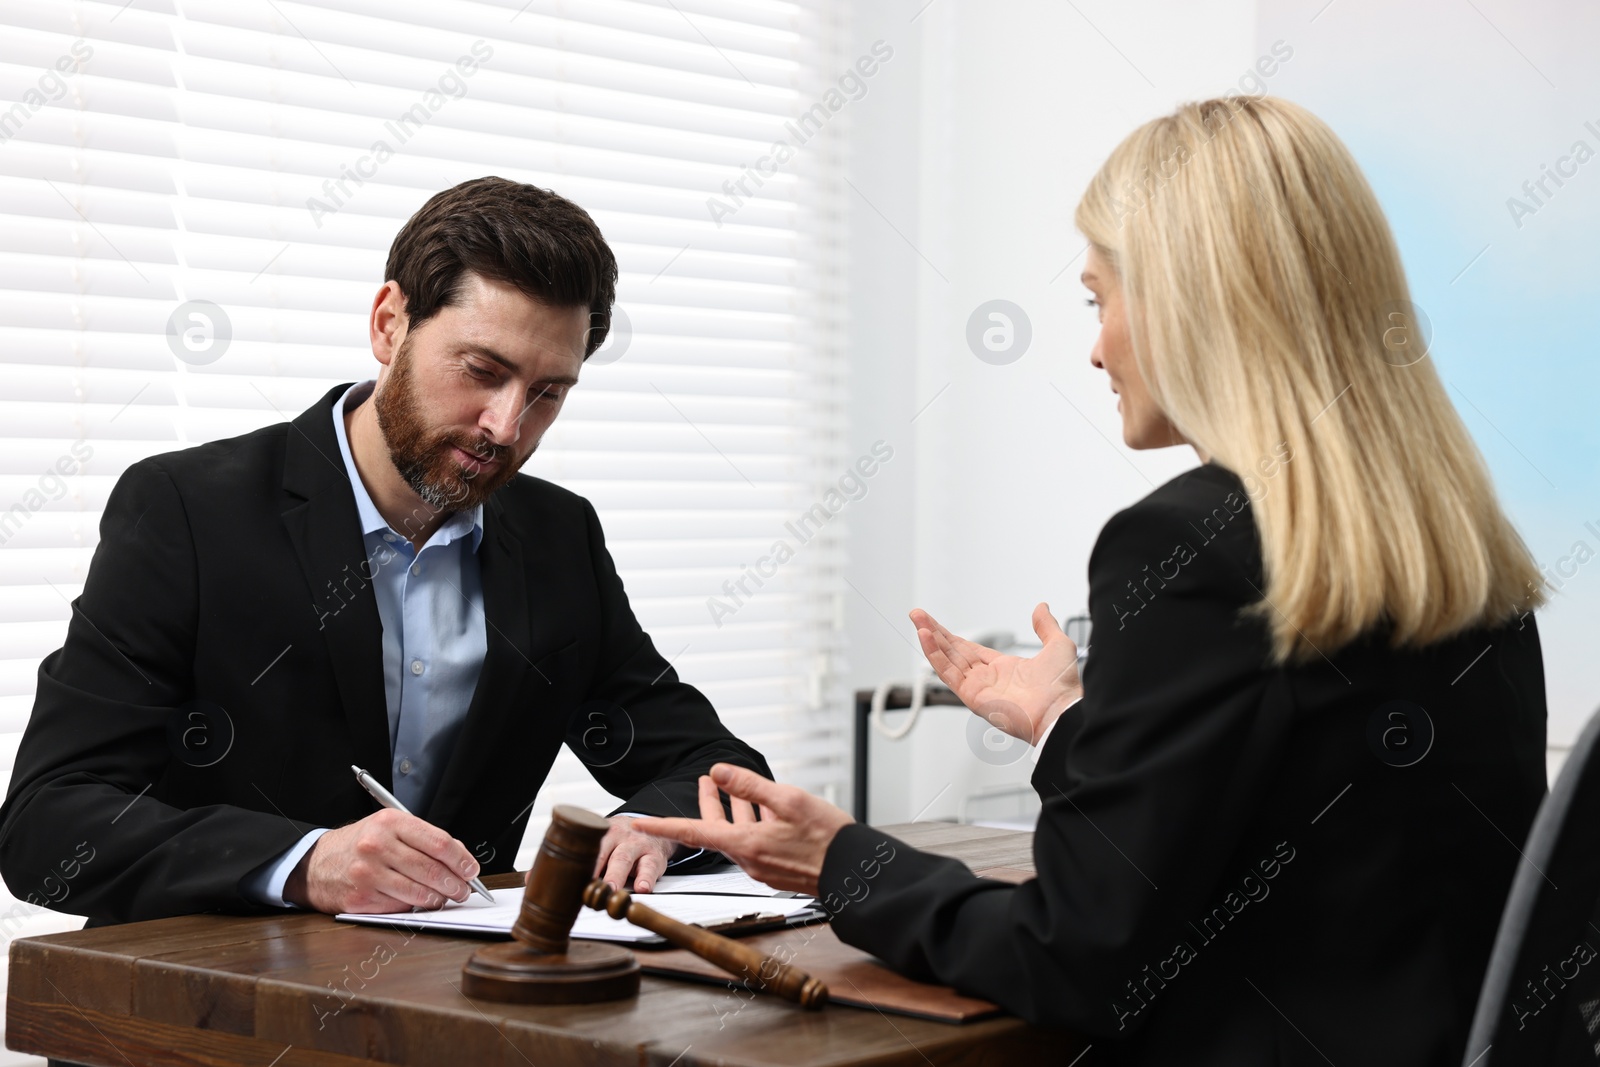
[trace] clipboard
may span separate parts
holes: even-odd
[[[727,923],[702,925],[703,929],[731,938],[739,938],[755,934],[787,929],[828,921],[829,915],[819,904],[790,915],[762,914],[758,910]],[[657,951],[675,948],[668,940],[658,934],[648,938],[625,942],[629,947]],[[636,902],[649,906],[650,902],[648,896],[635,897]],[[714,894],[732,896],[737,894]],[[754,900],[762,899],[745,897]]]

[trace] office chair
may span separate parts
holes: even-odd
[[[1600,715],[1598,711],[1587,724],[1535,818],[1504,910],[1477,1007],[1464,1061],[1466,1067],[1600,1065]]]

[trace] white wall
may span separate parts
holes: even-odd
[[[1201,3],[908,0],[857,11],[857,39],[889,41],[896,53],[855,111],[852,150],[852,438],[858,451],[879,437],[894,443],[897,458],[853,513],[847,613],[851,688],[909,674],[918,662],[905,612],[919,604],[959,633],[1006,629],[1027,636],[1030,608],[1044,598],[1060,617],[1083,610],[1087,554],[1107,517],[1195,461],[1189,450],[1134,453],[1121,446],[1118,419],[1103,376],[1086,362],[1097,324],[1076,277],[1083,264],[1070,213],[1094,169],[1132,128],[1188,99],[1260,89],[1304,104],[1330,123],[1354,152],[1390,217],[1417,300],[1432,316],[1437,364],[1491,468],[1503,501],[1539,560],[1562,585],[1554,603],[1539,615],[1548,678],[1552,770],[1600,698],[1600,660],[1588,652],[1600,634],[1600,581],[1585,560],[1600,557],[1600,516],[1600,424],[1592,416],[1600,369],[1592,323],[1594,277],[1600,276],[1600,162],[1588,162],[1518,227],[1505,202],[1581,139],[1600,151],[1600,71],[1587,53],[1600,32],[1600,10],[1576,0],[1441,5],[1434,0],[1206,0]],[[953,817],[963,792],[1026,779],[1031,762],[990,769],[972,755],[961,710],[931,713],[907,743],[873,742],[873,820],[925,817]],[[966,347],[965,322],[977,304],[1000,297],[1021,306],[1033,324],[1032,347],[1011,366],[985,365]],[[1277,41],[1293,52],[1258,86],[1242,80]]]
[[[1310,22],[1321,1],[1261,0],[1257,42],[1287,38],[1297,52],[1271,88],[1328,120],[1357,157],[1383,205],[1404,256],[1413,299],[1433,320],[1432,354],[1453,400],[1488,461],[1501,499],[1558,593],[1538,618],[1544,654],[1552,749],[1559,758],[1600,703],[1600,660],[1593,652],[1600,630],[1600,535],[1600,434],[1594,399],[1600,387],[1600,345],[1594,330],[1596,280],[1600,273],[1600,75],[1593,53],[1600,36],[1600,7],[1583,0],[1482,0],[1460,5],[1427,0],[1341,0]],[[1524,187],[1559,166],[1569,177],[1530,198]],[[1513,214],[1512,197],[1535,210]]]
[[[857,10],[859,41],[884,39],[896,52],[853,115],[851,230],[852,440],[857,452],[879,438],[894,444],[896,457],[853,513],[849,579],[859,591],[847,604],[851,689],[908,673],[920,660],[905,612],[920,605],[958,633],[1005,629],[1027,638],[1033,604],[1046,599],[1059,618],[1086,606],[1086,564],[1094,539],[1108,517],[1196,461],[1189,449],[1134,454],[1120,444],[1120,423],[1105,377],[1087,363],[1097,324],[1077,277],[1084,264],[1070,214],[1084,186],[1113,146],[1136,125],[1186,100],[1225,92],[1256,59],[1255,4],[1247,2],[1064,5],[1046,0],[985,4],[919,1]],[[1026,781],[1031,762],[989,768],[968,750],[965,712],[931,712],[907,744],[875,743],[873,820],[953,817],[963,795],[981,787]],[[967,318],[979,304],[998,297],[1020,306],[1032,324],[1031,345],[1018,361],[1001,367],[978,360],[966,343]],[[1006,807],[999,800],[968,812],[980,816]]]

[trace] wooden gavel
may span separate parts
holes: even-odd
[[[570,939],[571,928],[584,904],[640,926],[744,979],[749,989],[772,991],[807,1008],[819,1008],[828,998],[827,986],[790,965],[707,929],[679,922],[644,905],[625,890],[616,890],[592,876],[601,841],[610,825],[606,819],[579,807],[559,804],[538,851],[524,893],[521,911],[512,931],[513,941],[480,948],[463,967],[462,991],[470,996],[521,1003],[580,1003],[624,998],[638,993],[640,972],[634,953],[615,945]]]

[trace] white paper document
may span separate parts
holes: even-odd
[[[725,870],[693,875],[667,875],[657,879],[652,894],[679,893],[726,894],[749,896],[778,897],[797,896],[792,893],[778,890],[765,883],[755,880],[738,867],[730,867]]]
[[[520,911],[524,890],[520,887],[491,890],[496,902],[492,904],[475,895],[463,903],[450,902],[438,910],[369,914],[341,913],[335,918],[350,922],[428,930],[488,934],[509,934]],[[796,896],[754,900],[742,895],[703,895],[680,892],[664,894],[638,894],[635,899],[657,911],[685,923],[713,927],[756,915],[789,917],[813,907],[812,897]],[[652,932],[622,920],[614,920],[603,912],[584,907],[579,913],[571,934],[572,938],[613,941],[645,941],[658,937]]]

